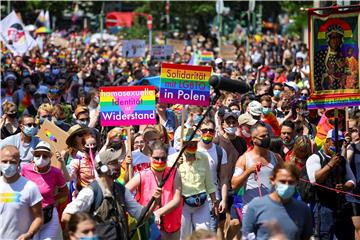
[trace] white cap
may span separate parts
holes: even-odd
[[[262,113],[262,108],[263,108],[260,102],[256,101],[253,101],[249,103],[248,108],[248,113],[249,111],[250,115],[255,116],[260,116]]]
[[[299,89],[296,83],[294,82],[285,82],[285,85],[294,89],[296,91],[294,92],[298,92]]]
[[[51,149],[50,144],[44,141],[40,141],[36,146],[34,150],[34,152],[47,152],[51,153]]]
[[[220,58],[217,58],[215,61],[216,64],[219,64],[223,62],[224,61]]]

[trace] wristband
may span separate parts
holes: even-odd
[[[332,169],[335,167],[333,166],[332,166],[328,163],[327,165]]]
[[[29,234],[30,236],[30,238],[32,238],[34,234],[34,233],[29,231],[25,234]]]

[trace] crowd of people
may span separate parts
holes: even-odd
[[[137,228],[134,239],[308,239],[312,236],[322,239],[360,239],[360,106],[349,107],[347,115],[340,108],[338,119],[338,134],[336,134],[334,109],[308,110],[306,102],[310,95],[308,48],[298,40],[269,33],[248,38],[248,52],[244,42],[237,41],[236,60],[226,60],[215,46],[215,39],[194,34],[181,51],[175,51],[166,63],[190,64],[196,52],[214,51],[215,61],[197,63],[211,66],[215,75],[249,83],[252,90],[244,94],[221,91],[221,95],[208,114],[204,115],[206,107],[173,105],[156,102],[157,125],[132,126],[124,139],[123,126],[101,127],[99,86],[130,86],[148,84],[144,79],[160,75],[161,63],[148,54],[143,58],[128,59],[121,54],[122,41],[112,44],[85,43],[81,35],[70,33],[62,37],[70,42],[66,48],[55,44],[45,36],[43,52],[36,48],[22,56],[10,53],[4,45],[2,49],[1,80],[0,203],[0,239],[127,239],[139,220],[148,224]],[[68,134],[66,141],[67,148],[52,151],[51,143],[40,139],[37,134],[46,120],[51,122]],[[178,156],[182,146],[186,146],[184,153]],[[185,117],[183,130],[181,124],[183,112]],[[128,145],[126,138],[132,139]]]

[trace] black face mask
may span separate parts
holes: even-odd
[[[85,147],[85,152],[90,155],[90,151],[92,151],[92,156],[93,154],[94,158],[97,150],[96,147],[93,148]]]
[[[257,144],[258,146],[266,149],[269,148],[270,144],[270,139],[271,141],[270,137],[266,137],[260,140],[259,138],[260,142],[261,140],[260,144]]]
[[[8,117],[12,119],[16,118],[17,114],[15,113],[11,114],[7,114]]]
[[[114,142],[111,144],[111,148],[112,148],[117,151],[117,150],[121,149],[122,145],[120,142]]]

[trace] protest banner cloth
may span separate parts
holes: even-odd
[[[69,134],[57,126],[52,122],[47,119],[45,119],[38,132],[38,136],[41,140],[49,143],[51,148],[52,156],[51,161],[51,165],[58,168],[61,168],[61,163],[57,160],[55,152],[60,152],[67,149],[66,139],[68,138]]]
[[[236,52],[236,47],[234,45],[230,44],[225,44],[227,45],[222,45],[220,49],[220,57],[226,60],[230,60],[235,61],[237,57]]]
[[[331,13],[321,15],[315,12],[315,9],[308,9],[309,26],[310,72],[310,99],[308,99],[308,109],[327,108],[338,108],[359,105],[360,101],[359,66],[359,18],[360,6],[345,11],[341,11],[337,8],[333,8]]]
[[[183,54],[184,48],[186,45],[185,41],[184,40],[172,39],[166,39],[166,45],[174,46],[173,47],[174,51],[179,52],[181,54]]]
[[[155,86],[122,86],[120,87],[100,87],[100,118],[101,126],[131,126],[147,124],[156,124],[155,101]]]
[[[209,80],[211,73],[212,68],[208,66],[199,66],[187,65],[173,64],[163,63],[161,68],[161,72],[160,95],[159,102],[165,103],[180,104],[185,104],[201,106],[208,106],[210,99],[210,91]]]
[[[202,53],[201,51],[200,58],[200,62],[210,62],[214,60],[214,56],[213,52],[209,51],[203,51]]]
[[[145,40],[124,40],[123,43],[122,49],[122,53],[123,57],[132,58],[140,57],[144,57],[145,55],[145,47],[146,45]]]
[[[154,45],[152,48],[152,56],[154,60],[166,60],[170,58],[172,53],[173,53],[173,46],[167,45]]]
[[[37,45],[36,41],[32,38],[28,31],[26,31],[24,26],[22,22],[16,14],[14,10],[11,13],[2,20],[1,19],[0,26],[1,36],[0,40],[4,42],[6,46],[13,54],[18,55],[16,54],[22,55],[26,52],[29,51]]]

